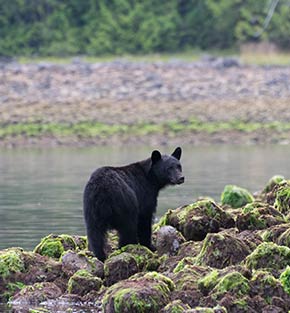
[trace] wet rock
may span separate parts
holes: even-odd
[[[263,193],[268,193],[272,191],[275,187],[277,185],[283,181],[284,179],[285,181],[285,177],[280,175],[274,175],[274,176],[270,178],[270,179],[267,183],[264,189],[263,188]]]
[[[55,299],[59,297],[62,293],[60,289],[54,283],[48,282],[44,282],[42,283],[38,283],[31,285],[25,287],[12,298],[11,304],[14,305],[20,305],[24,307],[30,305],[38,305],[42,302],[46,301],[49,299]]]
[[[178,229],[183,235],[187,240],[203,240],[207,233],[215,233],[219,231],[220,227],[229,228],[234,226],[234,221],[232,217],[226,212],[218,206],[215,202],[211,200],[205,199],[206,200],[201,200],[189,205],[178,208],[174,210],[170,210],[164,217],[161,222],[166,225],[170,225]]]
[[[202,242],[200,241],[187,241],[181,245],[179,250],[178,252],[178,256],[182,258],[187,257],[193,257],[197,256],[200,251],[202,246]]]
[[[111,286],[106,292],[102,302],[103,310],[104,312],[113,313],[122,313],[139,312],[158,313],[162,308],[168,304],[170,292],[174,289],[174,285],[172,281],[164,275],[155,272],[151,272],[141,276],[138,274],[126,280],[117,283]]]
[[[266,230],[260,233],[263,240],[267,242],[271,241],[277,243],[278,243],[278,238],[285,232],[289,229],[290,225],[289,223],[285,224],[282,224],[273,226]]]
[[[178,264],[174,270],[174,274],[170,276],[175,284],[176,287],[171,296],[171,299],[175,300],[180,299],[183,303],[187,304],[192,307],[197,306],[202,296],[202,294],[198,287],[198,280],[209,271],[209,268],[192,265],[192,261],[186,258],[181,260]]]
[[[250,248],[241,240],[231,235],[227,234],[222,234],[208,234],[203,243],[202,249],[196,258],[196,264],[210,266],[216,268],[222,268],[239,263],[247,257],[251,252]]]
[[[98,277],[94,276],[86,270],[83,269],[78,271],[69,279],[68,284],[67,291],[72,294],[77,294],[81,296],[83,296],[93,290],[98,291],[102,285],[102,280]]]
[[[156,254],[155,254],[150,250],[146,247],[138,244],[137,245],[131,244],[129,244],[113,252],[109,257],[110,258],[114,256],[116,256],[124,252],[128,253],[134,256],[138,266],[139,271],[146,270],[155,270],[159,267],[159,262]]]
[[[290,307],[290,296],[283,288],[281,282],[268,272],[264,271],[256,271],[252,278],[250,282],[251,292],[252,297],[258,295],[265,299],[269,304],[273,304],[272,301],[274,297],[280,299],[279,307],[280,305],[284,308]]]
[[[228,205],[232,207],[233,208],[239,208],[244,206],[245,205],[254,201],[253,197],[249,191],[243,188],[233,185],[226,185],[223,192],[221,196],[221,203],[224,205]]]
[[[248,204],[242,209],[241,213],[237,215],[236,226],[240,231],[245,230],[255,230],[264,229],[278,224],[285,223],[285,218],[280,212],[270,205],[266,203],[258,202],[253,202]]]
[[[104,277],[104,266],[102,262],[88,253],[82,252],[68,251],[63,253],[61,257],[62,269],[64,273],[70,277],[71,276],[76,272],[81,269],[85,269],[86,270],[92,274],[102,278]]]
[[[34,252],[38,253],[42,255],[48,256],[55,259],[59,259],[63,252],[69,250],[79,250],[83,249],[85,245],[84,241],[81,241],[79,237],[76,241],[73,236],[65,235],[58,235],[50,234],[42,239],[40,243],[35,247]]]
[[[171,256],[176,255],[182,243],[186,242],[184,238],[174,227],[170,226],[163,226],[157,231],[156,236],[156,248],[159,256],[163,255],[164,254]]]
[[[122,252],[122,253],[110,257],[106,260],[104,264],[105,282],[106,286],[110,286],[118,281],[126,279],[139,271],[137,262],[132,254],[127,252]]]
[[[250,269],[264,269],[271,272],[273,276],[278,277],[280,273],[279,272],[285,268],[290,264],[290,248],[284,246],[280,246],[274,243],[270,242],[266,242],[259,245],[251,254],[246,257],[245,262],[246,267]]]
[[[11,248],[0,251],[0,293],[6,296],[10,296],[26,284],[33,284],[37,282],[53,281],[61,276],[61,264],[53,260],[34,253],[25,251],[20,248]]]
[[[212,290],[210,294],[213,298],[217,299],[221,299],[227,294],[232,294],[239,297],[243,296],[248,294],[250,290],[249,282],[247,278],[244,277],[241,273],[237,272],[234,271],[224,276],[220,279],[216,285]]]
[[[276,196],[275,198],[274,207],[282,213],[282,214],[287,215],[290,211],[290,182],[286,181],[282,181],[277,185],[275,190],[273,192]]]
[[[286,246],[290,248],[290,230],[289,228],[281,234],[278,238],[277,240],[277,244],[282,246]]]
[[[261,308],[265,306],[266,304],[264,300],[260,297],[253,299],[247,296],[241,297],[237,297],[231,294],[226,294],[219,302],[220,305],[225,307],[227,310],[227,312],[234,313],[254,313],[261,312]]]

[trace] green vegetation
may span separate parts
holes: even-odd
[[[283,271],[279,278],[282,285],[285,291],[290,295],[290,266],[287,266],[287,267],[284,272]]]
[[[254,199],[252,195],[246,189],[233,185],[226,185],[223,192],[221,196],[221,201],[223,205],[228,205],[234,208],[239,208],[245,205],[254,201]]]
[[[129,135],[142,136],[152,134],[160,134],[165,133],[174,135],[174,134],[190,132],[204,132],[211,134],[219,132],[234,131],[249,133],[256,131],[262,130],[266,131],[269,130],[281,133],[290,130],[290,123],[277,122],[261,123],[249,123],[240,121],[218,122],[203,122],[193,118],[186,121],[169,121],[161,124],[147,123],[141,123],[133,125],[119,124],[112,125],[98,122],[79,122],[75,124],[63,123],[50,123],[32,122],[12,124],[0,124],[0,138],[4,139],[5,138],[21,136],[28,137],[48,136],[63,137],[76,136],[80,138],[88,138],[97,137],[104,138],[115,135]]]
[[[1,251],[0,256],[0,278],[4,279],[8,277],[12,273],[23,272],[25,269],[25,265],[23,259],[22,259],[20,250],[16,248],[13,248]]]
[[[69,250],[74,250],[77,248],[76,244],[71,236],[67,235],[60,235],[58,236],[51,234],[42,239],[40,243],[35,247],[34,252],[53,258],[57,259],[58,260],[60,258],[64,251]]]
[[[0,56],[62,56],[83,54],[88,55],[121,55],[125,53],[138,54],[165,52],[184,51],[195,48],[205,49],[216,48],[220,49],[231,48],[242,42],[268,40],[277,44],[283,48],[289,48],[290,10],[287,0],[280,1],[267,28],[263,31],[263,25],[269,10],[269,1],[241,0],[197,0],[193,1],[179,0],[157,1],[151,0],[144,1],[114,0],[110,1],[102,0],[78,1],[38,0],[36,6],[33,0],[19,1],[10,1],[0,0]]]

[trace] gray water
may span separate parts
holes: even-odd
[[[0,150],[0,249],[15,246],[31,249],[37,244],[42,237],[50,233],[59,234],[63,233],[85,235],[82,212],[82,194],[85,183],[94,169],[104,165],[122,165],[150,157],[152,147],[127,147],[121,148],[99,147],[97,148],[85,148],[25,149]],[[183,185],[170,187],[160,193],[158,204],[157,216],[161,216],[167,209],[190,203],[200,196],[211,196],[218,201],[225,184],[237,184],[248,189],[253,192],[262,188],[270,177],[275,174],[282,174],[290,179],[290,146],[227,146],[193,147],[183,147],[182,163],[186,180]],[[171,153],[175,147],[161,149],[161,153]]]

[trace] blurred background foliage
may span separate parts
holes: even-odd
[[[132,54],[142,54],[158,52],[168,52],[185,51],[193,48],[202,49],[234,49],[246,42],[270,41],[276,44],[279,48],[290,49],[290,0],[278,0],[269,25],[264,29],[265,20],[274,1],[268,0],[147,0],[11,0],[0,0],[0,56],[64,56],[84,54],[93,56],[110,54],[119,55],[127,53]]]

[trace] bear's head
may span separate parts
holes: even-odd
[[[151,155],[151,170],[161,189],[167,185],[171,185],[182,184],[184,181],[184,177],[182,173],[182,167],[180,161],[182,151],[180,147],[177,147],[171,155],[162,155],[158,150],[154,150]]]

